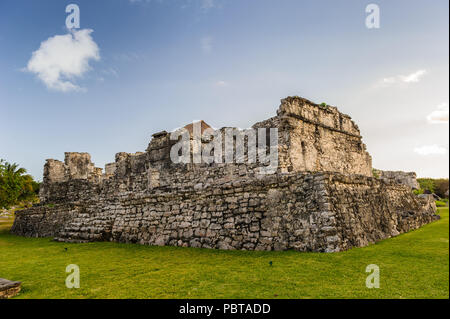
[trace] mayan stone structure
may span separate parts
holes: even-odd
[[[392,171],[386,171],[378,170],[374,169],[374,174],[378,177],[383,180],[390,181],[397,183],[403,184],[408,186],[412,189],[419,190],[420,186],[417,180],[417,177],[415,172]]]
[[[282,100],[276,116],[255,124],[253,128],[278,128],[278,165],[274,174],[259,174],[260,163],[174,163],[170,157],[170,150],[175,143],[165,131],[154,134],[145,152],[133,154],[117,153],[114,163],[107,164],[104,171],[95,167],[88,153],[65,153],[65,161],[47,160],[40,194],[41,202],[31,208],[18,212],[12,230],[14,234],[33,237],[53,237],[59,241],[74,242],[109,241],[157,245],[227,249],[258,250],[280,250],[293,249],[302,251],[334,252],[362,246],[415,229],[436,219],[434,202],[415,196],[410,187],[392,178],[378,178],[373,176],[371,158],[366,149],[357,126],[350,117],[339,112],[335,107],[318,105],[300,97],[289,97]],[[209,125],[201,122],[201,130],[209,129]],[[192,134],[192,127],[186,126],[187,130]]]

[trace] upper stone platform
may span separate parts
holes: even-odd
[[[338,111],[337,107],[326,105],[316,104],[304,98],[294,96],[283,99],[277,113],[278,116],[287,116],[296,118],[301,121],[309,123],[334,131],[350,135],[361,138],[358,126],[352,121],[351,117]]]
[[[358,127],[348,115],[340,113],[336,107],[316,104],[306,99],[298,97],[288,97],[282,100],[275,117],[257,123],[251,128],[278,128],[278,173],[297,172],[319,172],[323,171],[372,176],[371,158],[362,142],[362,138]],[[91,162],[91,156],[87,153],[78,153],[70,152],[66,153],[64,162],[51,159],[47,160],[44,171],[44,180],[42,190],[42,198],[50,197],[48,184],[60,183],[76,180],[85,180],[92,183],[97,183],[103,180],[113,179],[119,181],[127,181],[132,176],[142,176],[137,179],[147,182],[154,187],[160,185],[161,179],[165,179],[165,185],[170,185],[171,179],[175,182],[179,177],[175,177],[174,172],[182,166],[186,176],[192,176],[187,172],[195,170],[192,164],[173,164],[170,159],[170,149],[177,141],[171,141],[169,132],[163,131],[154,134],[146,151],[132,154],[122,152],[116,154],[115,162],[106,164],[104,173]],[[214,167],[223,166],[223,170],[227,170],[226,166],[235,164],[220,164],[214,163],[211,165],[197,165],[195,169],[196,173],[191,178],[196,178],[200,172],[207,174]],[[255,165],[245,165],[240,169],[243,175],[254,176]],[[201,132],[212,127],[201,120]],[[192,137],[193,131],[193,123],[185,127]]]

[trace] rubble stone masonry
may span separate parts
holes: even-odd
[[[303,251],[334,252],[362,246],[415,229],[438,218],[434,204],[414,195],[409,187],[393,180],[372,177],[371,158],[362,142],[358,127],[348,116],[340,113],[335,107],[318,105],[296,96],[283,99],[276,117],[255,124],[253,128],[278,128],[278,164],[277,173],[265,175],[258,174],[259,163],[174,164],[170,159],[170,149],[176,141],[171,141],[167,132],[156,133],[145,152],[133,154],[117,153],[115,162],[106,165],[104,173],[93,165],[88,153],[66,153],[64,162],[48,159],[44,169],[44,179],[40,194],[41,202],[29,209],[17,212],[12,233],[32,237],[53,237],[57,240],[70,242],[109,241],[157,245],[227,249],[262,250],[279,250],[292,249]]]

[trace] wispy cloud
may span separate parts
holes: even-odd
[[[385,85],[386,86],[392,85],[400,83],[416,83],[420,81],[421,79],[427,72],[425,69],[422,69],[407,75],[400,75],[389,77],[383,78],[381,82],[381,84]]]
[[[180,8],[184,9],[190,7],[198,7],[203,11],[207,11],[214,8],[218,8],[222,6],[218,4],[218,0],[176,0],[173,2],[180,4]],[[138,4],[159,3],[165,3],[170,2],[167,0],[127,0],[132,4]]]
[[[213,47],[212,46],[212,41],[213,41],[212,37],[207,36],[202,38],[201,39],[201,48],[204,53],[209,53],[211,52]]]
[[[437,106],[437,109],[430,113],[427,117],[428,122],[432,124],[442,124],[449,123],[449,105],[446,103],[441,103],[441,104]]]
[[[117,61],[129,62],[134,61],[138,61],[143,59],[144,57],[144,55],[140,53],[134,52],[126,52],[124,53],[116,53],[112,55],[113,59]]]
[[[216,5],[214,0],[201,0],[201,5],[200,3],[201,9],[206,10],[208,10],[215,7]]]
[[[115,68],[110,67],[105,69],[104,69],[101,71],[103,75],[113,76],[117,78],[118,77],[118,73]]]
[[[129,0],[129,2],[133,4],[138,3],[148,3],[153,1],[151,0]],[[158,2],[162,2],[162,0],[158,0]]]
[[[403,82],[408,83],[410,83],[419,82],[422,77],[427,73],[426,70],[419,70],[411,74],[404,76],[400,76],[400,78]]]
[[[418,154],[423,156],[438,155],[444,155],[447,153],[447,149],[436,144],[432,144],[434,145],[426,145],[414,148],[414,152]]]
[[[213,84],[217,87],[227,87],[229,85],[228,82],[221,80],[214,83],[216,84]]]
[[[99,48],[91,36],[93,30],[89,29],[84,29],[76,31],[71,31],[67,34],[53,36],[42,42],[39,49],[33,52],[25,70],[36,74],[41,81],[50,89],[64,92],[85,90],[73,82],[76,77],[81,78],[90,69],[89,60],[100,60]]]

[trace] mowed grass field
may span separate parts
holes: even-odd
[[[365,247],[338,253],[304,253],[293,251],[276,252],[228,251],[171,247],[157,247],[103,242],[83,244],[54,243],[50,238],[36,239],[18,237],[8,234],[12,220],[0,219],[0,277],[23,282],[22,291],[16,298],[296,298],[449,298],[449,208],[439,208],[441,219],[418,230]],[[76,264],[80,267],[81,287],[77,289],[69,289],[65,287],[66,266],[70,264]],[[380,289],[366,289],[366,267],[369,263],[380,266]]]

